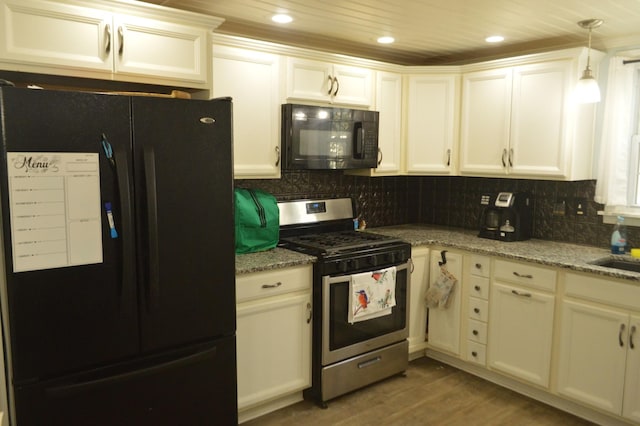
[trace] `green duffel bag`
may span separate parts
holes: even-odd
[[[249,253],[267,250],[275,247],[279,240],[279,211],[275,197],[267,192],[257,189],[246,189],[236,188],[234,192],[235,204],[235,253]]]

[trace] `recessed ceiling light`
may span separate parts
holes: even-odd
[[[277,23],[284,24],[289,23],[293,21],[293,19],[290,15],[284,14],[277,14],[272,16],[271,20]]]
[[[491,43],[496,43],[504,41],[504,37],[503,36],[495,35],[494,36],[490,36],[485,39],[486,42]]]
[[[393,37],[389,36],[382,36],[377,39],[377,42],[383,44],[390,44],[394,42],[395,40]]]

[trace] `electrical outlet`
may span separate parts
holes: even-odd
[[[553,215],[558,216],[565,216],[566,212],[566,200],[562,199],[557,199],[554,205],[553,211]]]
[[[576,198],[576,205],[575,214],[578,216],[585,216],[587,215],[586,204],[586,199],[582,198],[578,198],[577,200]]]

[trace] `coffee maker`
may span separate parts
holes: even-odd
[[[501,192],[497,194],[487,195],[483,195],[481,199],[481,204],[484,208],[480,217],[480,228],[479,237],[505,241],[518,241],[530,239],[532,232],[532,214],[533,204],[532,199],[528,193]]]

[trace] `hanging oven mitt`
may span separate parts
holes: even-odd
[[[428,289],[425,295],[425,303],[428,308],[438,308],[447,309],[449,302],[449,297],[457,282],[457,278],[447,270],[446,266],[443,264],[440,268],[441,272],[435,281]]]

